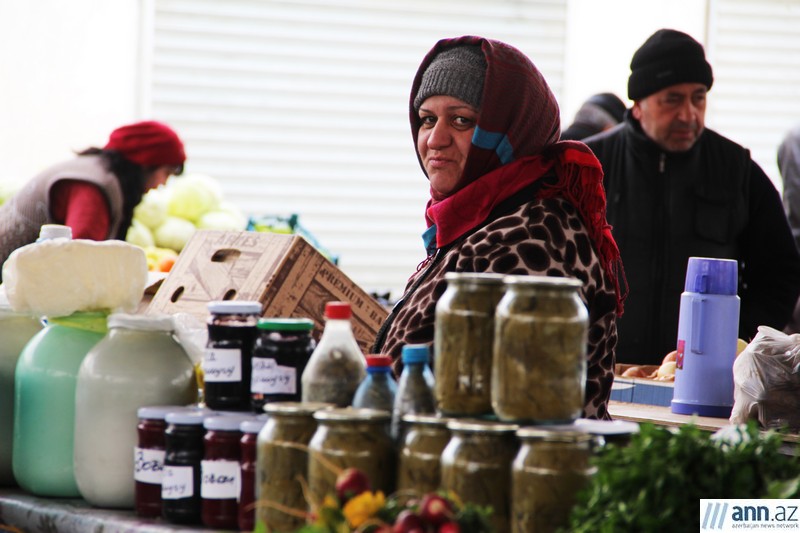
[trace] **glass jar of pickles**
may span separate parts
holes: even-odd
[[[334,406],[326,403],[274,402],[265,404],[264,409],[268,418],[257,439],[256,510],[255,518],[257,526],[267,531],[293,531],[301,527],[305,522],[303,514],[307,509],[301,479],[306,477],[308,462],[308,444],[317,429],[317,423],[313,416],[316,411]]]
[[[568,525],[569,514],[575,502],[575,496],[586,484],[597,468],[590,465],[591,453],[599,441],[598,437],[584,432],[574,425],[550,427],[546,426],[521,428],[517,432],[521,445],[512,466],[512,533],[523,533],[531,531],[542,532],[552,532]]]
[[[399,456],[397,490],[402,491],[411,491],[419,495],[437,491],[441,482],[441,455],[450,438],[450,433],[446,426],[450,419],[429,415],[417,415],[409,414],[403,416],[403,425],[407,429]]]
[[[482,506],[491,506],[494,510],[491,520],[494,532],[509,531],[509,523],[511,484],[511,463],[517,451],[517,442],[514,435],[519,427],[513,424],[479,420],[452,420],[446,425],[452,436],[441,455],[441,489],[454,491],[466,503],[472,503]]]
[[[321,502],[325,496],[335,494],[335,483],[339,470],[350,468],[356,468],[362,471],[370,481],[373,491],[382,491],[386,496],[394,491],[396,467],[396,454],[393,441],[389,431],[391,413],[384,410],[348,408],[337,408],[323,411],[318,411],[313,415],[319,425],[309,444],[308,486],[315,501]]]
[[[444,274],[448,287],[437,302],[435,314],[434,357],[435,380],[434,391],[438,412],[450,416],[476,416],[492,413],[491,380],[495,309],[504,292],[503,275],[488,273],[451,273]]]
[[[492,407],[499,418],[506,421],[552,424],[573,422],[581,415],[585,396],[588,313],[578,294],[582,282],[573,279],[539,276],[508,276],[505,280],[507,289],[496,310],[492,376]]]

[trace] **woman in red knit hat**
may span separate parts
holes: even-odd
[[[154,121],[143,121],[119,127],[112,132],[106,145],[102,148],[92,147],[78,153],[76,157],[48,168],[32,179],[17,193],[0,207],[0,265],[17,248],[35,241],[43,224],[61,224],[71,227],[73,238],[97,240],[116,239],[124,240],[132,219],[133,211],[145,192],[166,182],[170,175],[181,173],[186,159],[183,143],[175,131],[165,124]]]

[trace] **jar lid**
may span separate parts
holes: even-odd
[[[428,345],[424,344],[407,344],[402,347],[401,356],[403,364],[428,363],[429,361],[429,356],[430,350]]]
[[[262,330],[273,331],[309,331],[313,329],[314,323],[311,319],[303,318],[260,318],[258,322],[257,327]]]
[[[352,311],[350,303],[338,301],[327,302],[325,306],[325,317],[329,319],[350,319],[352,315]]]
[[[447,427],[450,431],[462,433],[514,433],[519,429],[519,425],[509,423],[475,419],[455,419],[448,422]]]
[[[58,239],[56,238],[72,239],[72,228],[66,225],[52,224],[45,224],[40,227],[38,239],[39,241],[43,240]]]
[[[333,408],[336,404],[320,402],[271,402],[264,404],[263,409],[267,415],[311,415],[317,411],[324,409]]]
[[[186,406],[172,405],[163,405],[159,406],[148,406],[140,407],[137,411],[137,418],[142,419],[165,420],[167,414],[180,410],[192,409]]]
[[[449,282],[454,281],[463,281],[480,284],[502,285],[506,276],[508,275],[504,274],[483,272],[478,273],[472,272],[447,272],[445,275],[445,280]]]
[[[201,426],[206,417],[217,415],[213,411],[202,409],[185,408],[180,410],[174,411],[167,413],[165,419],[168,424],[191,425]]]
[[[504,283],[508,285],[521,285],[542,286],[546,288],[566,289],[567,288],[578,288],[583,286],[582,281],[572,278],[548,276],[524,275],[510,275],[505,277]]]
[[[207,304],[208,311],[212,314],[253,314],[260,315],[262,311],[262,304],[256,301],[221,300],[223,301],[212,301]]]
[[[574,424],[566,424],[562,425],[549,425],[535,426],[520,428],[517,432],[518,438],[529,440],[539,440],[553,442],[581,442],[593,440],[595,436],[581,429]]]
[[[147,331],[170,332],[175,331],[175,324],[173,315],[164,314],[150,315],[115,313],[109,316],[107,320],[108,328],[121,328]]]
[[[583,431],[594,435],[605,436],[614,436],[635,434],[639,432],[639,424],[635,422],[620,420],[607,420],[585,419],[582,418],[575,421],[574,425]]]
[[[393,362],[391,357],[387,355],[379,354],[371,354],[366,356],[366,363],[368,368],[390,368]]]
[[[443,417],[431,414],[405,414],[402,418],[403,422],[408,424],[446,427],[449,422],[453,420],[453,418]]]
[[[314,413],[314,418],[319,421],[338,422],[383,422],[391,420],[391,414],[389,411],[376,409],[347,407],[343,408],[337,408],[321,410]]]
[[[259,433],[263,427],[266,423],[267,417],[263,415],[259,415],[254,417],[246,419],[242,421],[239,428],[242,433]]]
[[[233,413],[222,413],[218,412],[213,416],[206,417],[203,421],[204,428],[208,430],[229,431],[233,432],[234,431],[239,432],[241,424],[243,421],[249,418],[253,418],[253,416],[241,412]]]

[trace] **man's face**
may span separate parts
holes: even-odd
[[[638,119],[645,134],[658,145],[668,152],[682,152],[690,149],[703,131],[707,89],[705,85],[698,83],[684,83],[671,86],[635,102],[632,109],[633,117]]]

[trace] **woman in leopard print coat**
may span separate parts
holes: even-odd
[[[582,281],[581,297],[589,311],[588,362],[584,417],[609,419],[607,408],[615,363],[616,319],[621,312],[623,299],[618,276],[624,280],[618,252],[606,220],[601,165],[585,145],[575,142],[558,142],[560,132],[559,111],[556,100],[539,71],[523,53],[504,43],[475,36],[440,40],[422,61],[412,86],[410,106],[412,133],[420,163],[429,181],[431,195],[426,208],[427,230],[423,236],[429,254],[410,278],[405,293],[379,331],[373,351],[392,355],[398,364],[402,345],[433,342],[436,303],[446,288],[445,272],[484,272],[572,277]]]

